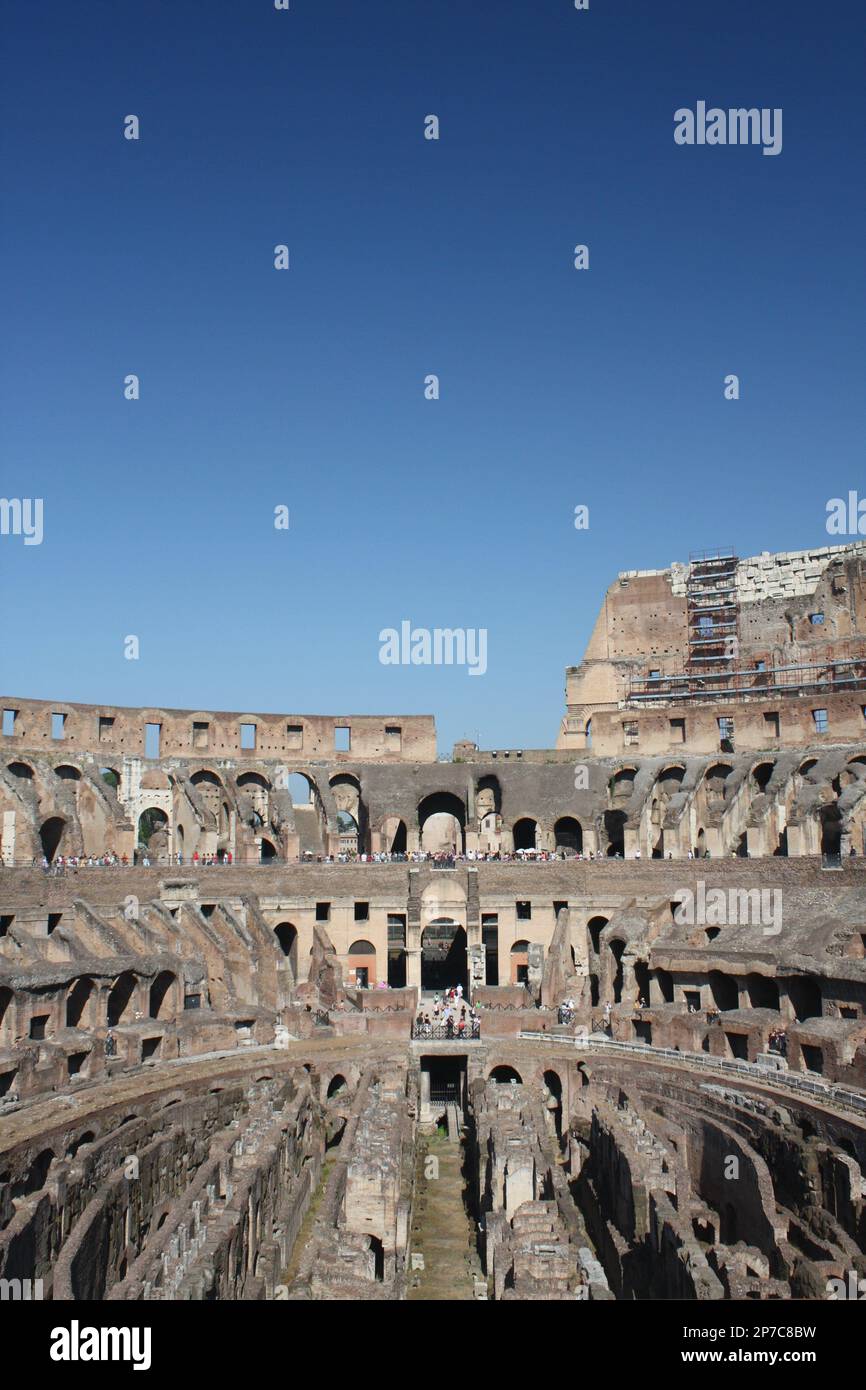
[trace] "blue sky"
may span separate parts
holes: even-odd
[[[292,712],[436,714],[441,752],[466,735],[487,747],[552,745],[564,707],[564,666],[578,662],[605,590],[620,569],[664,566],[696,549],[732,544],[741,555],[824,544],[827,498],[864,489],[864,14],[859,2],[596,0],[582,13],[568,0],[368,0],[294,0],[286,13],[267,0],[88,0],[87,5],[6,0],[0,79],[4,208],[0,246],[5,328],[0,354],[2,496],[44,498],[44,543],[0,536],[4,690],[13,695],[113,703]],[[697,104],[783,108],[784,145],[777,158],[752,147],[677,147],[673,112]],[[488,671],[380,665],[378,631],[409,618],[416,626],[488,629]],[[573,269],[574,244],[590,246],[590,270]],[[123,399],[126,374],[141,377],[141,400]],[[275,244],[290,246],[291,269],[273,269]],[[123,118],[139,115],[141,140],[123,139]],[[726,374],[740,375],[741,399],[724,400]],[[440,117],[439,142],[423,139],[425,115]],[[140,637],[140,660],[124,660],[125,635]],[[590,507],[589,531],[573,528],[575,505]],[[273,529],[276,505],[290,507],[290,530]],[[427,374],[440,376],[440,400],[424,400]]]

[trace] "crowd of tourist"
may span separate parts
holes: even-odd
[[[430,1012],[419,1011],[415,1021],[414,1033],[416,1037],[441,1037],[461,1039],[466,1037],[476,1039],[480,1036],[480,1018],[473,1005],[468,1008],[463,998],[463,985],[459,984],[440,995],[438,991],[434,996],[432,1008],[432,1018]]]

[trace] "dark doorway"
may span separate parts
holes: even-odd
[[[64,820],[58,817],[52,817],[45,821],[40,830],[40,840],[43,853],[45,857],[49,862],[53,861],[61,840],[65,826]]]
[[[441,1107],[443,1111],[448,1104],[455,1104],[462,1108],[464,1092],[464,1079],[466,1064],[466,1056],[422,1056],[421,1070],[429,1073],[430,1102],[433,1107]]]
[[[432,991],[463,985],[464,995],[468,988],[467,938],[464,928],[451,921],[439,920],[428,925],[422,933],[421,990]]]
[[[406,953],[403,949],[388,950],[388,986],[393,989],[401,989],[406,987],[407,972],[406,967]]]

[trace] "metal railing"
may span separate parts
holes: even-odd
[[[806,1095],[866,1114],[866,1094],[813,1077],[762,1067],[758,1064],[733,1059],[713,1058],[703,1053],[695,1053],[643,1043],[626,1042],[591,1036],[569,1037],[525,1030],[518,1034],[519,1039],[570,1047],[575,1049],[669,1061],[692,1070],[738,1076],[748,1080]]]
[[[462,1032],[459,1025],[425,1024],[418,1024],[416,1020],[412,1025],[411,1034],[412,1039],[442,1041],[480,1041],[481,1033],[480,1021],[467,1022]]]

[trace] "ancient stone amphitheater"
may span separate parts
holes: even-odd
[[[416,716],[312,716],[87,706],[4,697],[0,770],[0,1281],[58,1299],[825,1299],[832,1280],[866,1276],[866,648],[863,546],[745,559],[716,554],[658,572],[621,574],[608,592],[584,661],[567,672],[566,708],[556,748],[482,750],[465,742],[437,761],[433,719]],[[435,1001],[450,986],[461,990],[447,1019]]]

